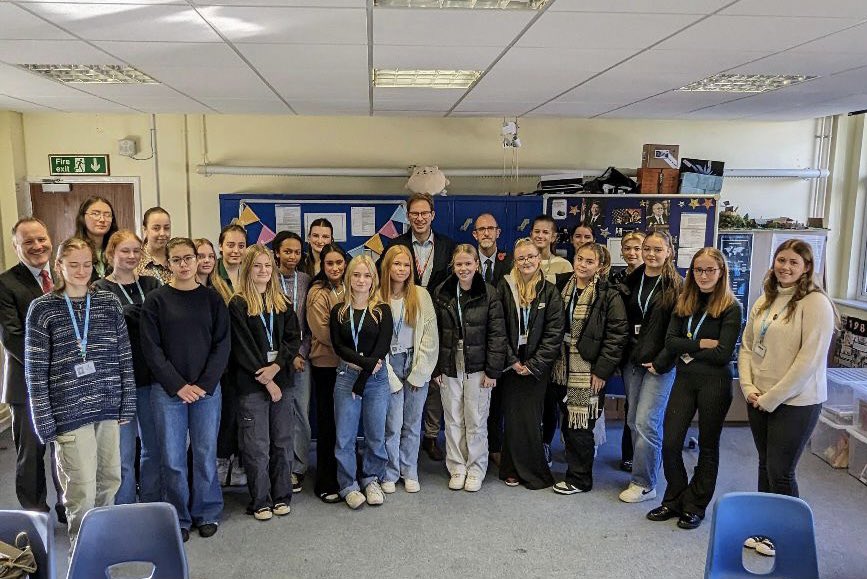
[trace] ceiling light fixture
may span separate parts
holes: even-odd
[[[374,0],[374,7],[420,8],[445,8],[468,9],[491,9],[514,10],[540,10],[551,0]]]
[[[373,82],[376,88],[430,88],[453,89],[467,89],[481,76],[482,71],[462,70],[408,70],[378,69],[373,72]]]
[[[160,84],[159,82],[146,74],[130,66],[112,65],[94,65],[66,64],[61,65],[47,64],[20,64],[19,67],[63,83],[108,84]]]
[[[678,89],[678,91],[713,92],[748,93],[759,93],[771,91],[815,79],[818,76],[792,75],[750,75],[728,74],[718,74],[692,83]]]

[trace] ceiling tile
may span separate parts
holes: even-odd
[[[303,7],[326,8],[366,8],[367,0],[191,0],[191,3],[201,6],[213,5],[222,6],[239,6],[256,7],[260,6],[281,7]]]
[[[794,49],[799,52],[856,52],[867,53],[867,24],[863,24],[858,26],[852,27],[818,39],[805,44]]]
[[[107,4],[125,4],[148,5],[154,5],[169,4],[187,6],[186,0],[66,0],[67,3]],[[18,4],[58,3],[57,0],[15,0]]]
[[[200,100],[209,106],[223,114],[291,114],[290,109],[281,101],[275,97],[272,99],[237,99],[215,98],[204,98]]]
[[[728,72],[736,74],[786,74],[823,76],[857,67],[863,66],[867,60],[864,53],[852,52],[845,53],[835,52],[820,53],[791,50],[778,53],[745,65],[737,67]]]
[[[369,116],[369,103],[365,101],[355,100],[337,100],[323,99],[321,100],[294,100],[289,102],[297,113],[303,115],[346,115]]]
[[[200,112],[209,113],[214,112],[214,110],[197,102],[194,100],[175,93],[175,96],[167,97],[139,97],[133,96],[125,98],[120,98],[112,99],[125,105],[147,113],[193,113]]]
[[[93,43],[101,48],[136,67],[161,66],[168,64],[181,67],[214,66],[240,67],[246,66],[233,50],[223,42],[201,43],[177,42],[123,42],[102,41]]]
[[[199,9],[202,16],[227,38],[234,42],[245,42],[331,44],[367,44],[366,22],[366,11],[362,9],[292,8],[268,7],[229,7],[212,6]]]
[[[401,69],[442,69],[465,70],[486,70],[501,52],[501,47],[439,46],[422,46],[388,45],[375,45],[373,51],[374,68]]]
[[[405,109],[411,105],[415,105],[422,108],[431,108],[426,105],[438,105],[437,110],[447,110],[465,93],[464,89],[405,88],[404,88],[374,88],[374,109],[391,108]]]
[[[547,11],[552,12],[574,11],[579,12],[644,13],[667,14],[708,14],[717,10],[730,3],[732,0],[556,0]]]
[[[263,82],[248,68],[166,67],[148,67],[145,72],[160,81],[184,93],[197,98],[205,97],[222,98],[266,98],[273,94]]]
[[[627,116],[634,117],[646,113],[657,115],[662,114],[676,115],[685,114],[695,110],[733,100],[740,95],[728,93],[708,92],[701,93],[683,92],[670,92],[622,107],[615,107],[611,114],[618,116]],[[611,116],[607,114],[603,116]]]
[[[56,109],[50,109],[50,108],[23,100],[14,98],[6,95],[0,94],[0,110],[7,110],[19,112],[32,111],[52,111]]]
[[[60,83],[10,65],[0,64],[0,85],[4,94],[23,98],[28,100],[35,96],[62,96],[66,95],[73,96],[82,94],[74,89]]]
[[[93,96],[78,93],[74,96],[52,97],[47,96],[35,97],[32,100],[38,104],[41,104],[68,112],[111,112],[134,113],[137,111],[123,105],[115,103]]]
[[[722,11],[722,14],[737,15],[774,16],[780,15],[814,17],[867,18],[867,3],[857,0],[823,0],[819,3],[815,0],[740,0]]]
[[[543,106],[531,112],[528,116],[546,116],[587,118],[592,117],[617,107],[619,103],[591,102],[568,102],[554,101]]]
[[[624,14],[558,12],[548,12],[544,14],[518,42],[519,47],[548,47],[563,48],[610,47],[620,49],[630,48],[642,49],[691,24],[701,17],[696,15]]]
[[[452,114],[469,115],[483,115],[487,116],[492,115],[518,116],[537,105],[539,101],[513,99],[508,101],[500,100],[471,101],[467,99],[460,103]]]
[[[373,37],[376,44],[418,45],[431,46],[434,51],[438,45],[450,46],[491,46],[506,47],[536,14],[532,11],[514,10],[427,10],[379,9],[374,11],[373,28]]]
[[[50,24],[19,7],[7,2],[0,2],[0,39],[30,39],[34,40],[73,39],[71,35]]]
[[[38,3],[29,5],[30,8],[59,25],[88,40],[179,41],[187,42],[206,41],[219,41],[219,38],[201,17],[191,8],[182,6],[160,5],[102,4],[80,3],[71,4],[57,3]]]
[[[88,44],[77,40],[0,40],[0,59],[10,63],[19,64],[29,63],[38,64],[122,64],[119,60]]]
[[[614,48],[610,49],[596,48],[545,48],[516,46],[509,50],[494,68],[499,72],[506,72],[514,74],[525,74],[557,76],[564,76],[572,78],[585,78],[591,73],[602,71],[635,54],[635,50]]]
[[[104,97],[113,99],[120,99],[132,97],[148,97],[152,98],[161,97],[173,98],[179,96],[177,92],[170,87],[163,84],[90,84],[86,85],[77,85],[83,91],[100,97]]]

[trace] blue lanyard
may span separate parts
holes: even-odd
[[[405,298],[401,300],[401,311],[400,316],[397,321],[393,326],[393,342],[397,343],[399,335],[403,325],[405,310]]]
[[[83,337],[79,329],[69,296],[64,294],[65,301],[71,318],[74,331],[83,362],[86,361],[86,350],[88,341],[89,325],[89,320],[91,308],[91,295],[89,292],[86,297],[85,317],[84,322]]]
[[[294,274],[293,285],[293,297],[292,302],[293,308],[297,309],[298,305],[297,301],[298,293],[298,275],[297,270]],[[281,286],[284,294],[288,296],[288,292],[286,287],[286,283],[283,274],[280,275]]]
[[[263,324],[269,344],[269,348],[272,352],[274,349],[273,335],[274,313],[272,309],[269,314],[269,323],[270,324],[266,325],[265,320],[263,313],[260,313],[259,316]]]
[[[357,332],[356,329],[354,319],[354,310],[350,307],[350,312],[351,331],[356,353],[358,353],[358,345],[359,341],[360,333],[362,329],[365,317],[367,312],[367,308],[364,309],[358,327]]]
[[[645,275],[642,275],[640,285],[638,296],[637,296],[639,308],[642,313],[642,318],[644,318],[649,308],[650,302],[653,294],[660,281],[662,276],[658,276],[656,282],[647,297],[643,306],[641,302],[641,295],[643,292],[643,287],[644,283]]]
[[[782,310],[776,314],[773,315],[772,319],[768,322],[768,318],[770,315],[770,307],[769,307],[760,325],[760,331],[759,336],[758,343],[763,343],[766,334],[770,326],[778,317]]]
[[[457,284],[457,294],[456,299],[457,311],[459,319],[460,332],[463,336],[463,325],[462,308],[460,302],[461,290],[459,281]]]
[[[699,331],[708,314],[706,310],[698,322],[698,323],[694,331],[692,329],[693,315],[691,315],[688,321],[687,330],[687,337],[691,339],[696,335],[696,339]]]
[[[529,329],[528,324],[529,320],[530,308],[528,307],[526,308],[522,307],[520,308],[523,321],[524,334],[527,335],[529,334]]]
[[[131,296],[127,292],[124,287],[119,281],[117,284],[124,296],[129,302],[129,303],[134,305],[135,303]],[[136,279],[135,283],[142,301],[143,302],[145,298],[143,291],[141,287],[138,279]]]

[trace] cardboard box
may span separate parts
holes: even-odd
[[[639,192],[643,194],[677,194],[679,186],[679,178],[680,172],[676,169],[664,169],[642,168],[638,170]]]
[[[679,145],[644,144],[642,154],[642,168],[666,169],[679,169],[680,164],[679,157]]]

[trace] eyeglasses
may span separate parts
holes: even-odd
[[[524,256],[520,257],[516,257],[514,261],[518,263],[522,263],[531,261],[536,259],[540,257],[539,253],[534,255]]]
[[[88,211],[85,215],[95,220],[100,220],[98,219],[103,218],[106,220],[111,220],[114,214],[110,211],[103,212],[97,211]]]
[[[693,267],[692,269],[693,273],[697,276],[705,276],[703,275],[711,276],[717,272],[720,271],[719,268],[699,268]]]
[[[182,263],[186,265],[191,265],[197,260],[197,256],[193,255],[188,255],[183,257],[173,257],[168,260],[171,265],[178,266]]]
[[[479,233],[492,233],[500,229],[496,226],[486,226],[484,227],[479,227],[475,228],[475,231]]]
[[[408,216],[413,219],[426,219],[430,218],[433,213],[432,211],[421,211],[417,212],[408,212]]]

